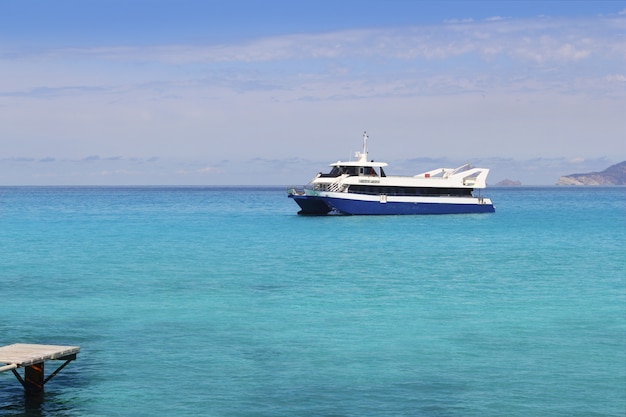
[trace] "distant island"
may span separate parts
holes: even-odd
[[[521,186],[522,184],[520,181],[516,180],[505,179],[494,185],[497,186],[507,187],[512,186]]]
[[[626,160],[617,164],[611,166],[601,172],[595,172],[580,174],[572,174],[560,177],[556,185],[626,185]]]

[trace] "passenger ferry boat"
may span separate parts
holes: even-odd
[[[468,164],[455,169],[439,168],[413,176],[388,176],[384,170],[388,163],[368,161],[367,143],[368,135],[363,133],[363,151],[355,153],[356,160],[345,162],[339,161],[330,165],[332,169],[328,174],[318,173],[309,184],[301,189],[290,188],[288,195],[302,208],[297,214],[308,215],[325,215],[331,213],[354,215],[440,214],[471,213],[488,213],[496,211],[491,200],[480,195],[480,190],[486,187],[486,180],[489,170],[485,168],[473,168]]]

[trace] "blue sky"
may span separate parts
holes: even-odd
[[[362,131],[368,130],[370,157],[390,163],[388,174],[414,174],[442,166],[454,167],[466,162],[491,168],[490,185],[508,177],[528,185],[553,185],[560,175],[600,170],[626,159],[626,1],[498,1],[336,0],[332,1],[62,0],[53,1],[3,0],[0,4],[0,185],[301,185],[333,161],[349,158],[361,145]]]

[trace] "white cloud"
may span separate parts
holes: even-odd
[[[221,169],[216,167],[211,166],[208,166],[197,169],[195,172],[201,174],[205,174],[221,172]]]
[[[349,30],[318,34],[298,34],[265,38],[236,44],[212,45],[166,45],[147,47],[67,48],[55,49],[35,55],[22,55],[4,60],[5,65],[0,66],[0,107],[3,97],[52,97],[66,95],[109,97],[114,101],[126,96],[148,93],[156,99],[182,97],[199,92],[221,98],[224,93],[260,90],[281,92],[277,99],[300,97],[321,99],[378,95],[445,94],[471,92],[485,87],[521,91],[529,88],[566,89],[586,85],[588,94],[600,94],[608,88],[597,84],[603,80],[596,74],[588,74],[599,60],[608,68],[623,68],[626,62],[626,41],[622,35],[626,19],[611,17],[583,21],[541,18],[532,20],[495,19],[481,22],[458,22],[434,26],[393,29]],[[595,80],[595,85],[578,81],[589,77]],[[544,71],[551,66],[553,75]],[[572,67],[587,62],[588,66]]]
[[[539,62],[583,59],[590,57],[590,48],[598,55],[612,54],[614,50],[624,49],[625,42],[620,32],[626,24],[626,19],[614,17],[595,17],[584,21],[546,18],[517,20],[496,17],[480,22],[455,20],[443,25],[385,29],[373,29],[347,30],[315,34],[296,34],[262,38],[239,43],[218,45],[167,45],[140,47],[125,46],[121,47],[69,48],[52,49],[38,53],[4,54],[5,60],[28,59],[43,61],[53,61],[66,59],[115,61],[133,64],[144,62],[157,62],[173,65],[182,65],[194,63],[245,63],[280,62],[290,60],[359,59],[386,58],[403,60],[422,59],[446,59],[473,52],[489,51],[492,55],[495,51],[523,60],[528,59]]]
[[[622,74],[611,74],[606,76],[606,80],[610,82],[626,82],[626,75]]]

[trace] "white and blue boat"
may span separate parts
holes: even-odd
[[[457,168],[439,168],[412,176],[399,176],[387,175],[384,169],[388,163],[368,161],[367,143],[368,135],[363,133],[363,151],[355,153],[356,160],[344,162],[340,161],[330,164],[331,168],[329,173],[318,173],[307,186],[299,189],[295,188],[288,189],[288,195],[302,208],[297,214],[308,215],[325,215],[331,213],[351,215],[445,214],[472,213],[490,213],[496,211],[491,200],[481,195],[481,190],[486,188],[486,179],[489,172],[488,168],[475,168],[467,164]]]

